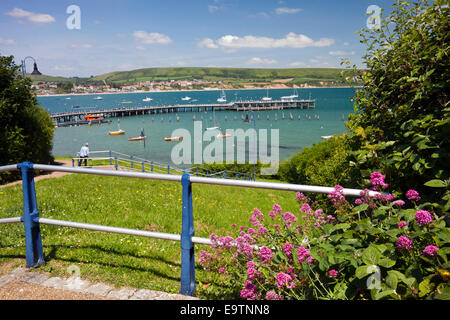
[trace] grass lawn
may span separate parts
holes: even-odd
[[[36,188],[40,217],[119,227],[179,234],[181,230],[181,183],[114,177],[71,174],[57,179],[46,179],[36,182]],[[73,264],[80,268],[82,278],[95,282],[103,282],[116,287],[127,286],[178,293],[180,285],[180,267],[181,251],[179,242],[53,226],[41,225],[42,240],[46,264],[39,268],[55,276],[68,277],[67,268]],[[223,235],[231,234],[231,224],[246,225],[253,209],[257,207],[266,214],[270,211],[274,203],[279,203],[286,211],[297,212],[299,209],[293,192],[193,184],[193,203],[195,236],[208,237],[212,233]],[[22,224],[0,225],[0,264],[19,258],[21,266],[25,266],[25,238]],[[21,184],[0,189],[0,218],[23,216]],[[196,282],[204,282],[206,276],[199,263],[196,262]],[[206,247],[203,245],[195,245],[197,261],[199,251]]]

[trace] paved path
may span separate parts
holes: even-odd
[[[197,298],[179,294],[171,294],[159,291],[126,287],[116,289],[102,283],[98,283],[92,284],[88,281],[74,276],[66,278],[54,277],[50,277],[43,273],[23,268],[18,268],[0,278],[0,300],[198,300]]]

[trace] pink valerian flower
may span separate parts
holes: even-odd
[[[310,256],[310,251],[307,249],[303,247],[299,247],[299,249],[297,251],[297,255],[299,263],[302,263],[304,260]]]
[[[226,274],[226,269],[223,267],[221,267],[218,269],[218,273],[222,274]]]
[[[307,201],[307,197],[302,193],[301,192],[297,192],[296,195],[296,201],[300,203],[306,202]]]
[[[374,186],[374,190],[378,190],[378,187],[387,188],[389,185],[384,182],[385,176],[380,173],[375,171],[371,173],[370,180],[371,184]]]
[[[268,248],[265,246],[264,246],[260,249],[260,253],[261,261],[263,264],[267,264],[271,262],[273,258],[273,254],[272,250]]]
[[[328,195],[328,197],[334,206],[341,206],[346,204],[347,202],[343,193],[343,187],[339,185],[337,185],[334,187],[334,191],[330,192]]]
[[[301,206],[300,211],[303,213],[307,213],[307,214],[312,212],[312,210],[310,206],[308,205],[310,204],[305,203]]]
[[[274,204],[273,208],[271,209],[276,213],[280,213],[282,210],[281,206],[277,205],[279,204]]]
[[[329,277],[333,278],[337,277],[338,273],[339,272],[333,269],[330,269],[328,273]]]
[[[282,300],[284,299],[283,295],[279,295],[273,291],[268,291],[266,294],[265,299],[268,300]]]
[[[294,249],[294,246],[292,244],[288,243],[286,243],[283,247],[283,251],[289,259],[290,258],[292,257],[292,249]]]
[[[289,212],[286,212],[282,214],[282,218],[283,218],[287,227],[290,227],[293,222],[297,222],[298,220],[298,218],[293,214]]]
[[[276,284],[278,289],[280,290],[284,287],[286,286],[288,288],[294,288],[296,284],[293,280],[295,280],[296,276],[295,274],[291,275],[281,272],[277,274],[276,279]]]
[[[199,260],[202,265],[203,266],[212,260],[212,255],[209,253],[203,250],[201,250],[199,256]]]
[[[418,192],[412,189],[411,189],[407,191],[406,194],[407,199],[411,201],[418,201],[422,198],[420,197]]]
[[[398,228],[406,228],[407,227],[407,223],[403,221],[401,221],[397,224]]]
[[[273,221],[274,220],[276,219],[276,213],[274,211],[270,211],[269,214],[269,215]]]
[[[244,285],[244,289],[240,291],[240,296],[249,300],[255,300],[258,296],[256,293],[258,289],[259,288],[248,280],[247,279]]]
[[[393,202],[393,205],[400,207],[402,207],[404,204],[405,206],[405,202],[402,200],[397,200]]]
[[[257,236],[262,236],[267,234],[268,232],[268,231],[265,227],[261,226],[262,227],[259,227]]]
[[[409,250],[413,248],[412,244],[412,240],[405,236],[400,236],[397,241],[396,244],[397,249],[402,250]]]
[[[359,198],[355,199],[354,203],[357,205],[359,205],[363,204],[363,200]]]
[[[313,263],[315,259],[311,256],[309,256],[306,258],[306,262],[310,264],[312,264]]]
[[[418,210],[415,215],[417,224],[420,226],[424,226],[429,224],[434,221],[432,216],[429,211],[423,210]]]
[[[229,236],[224,236],[226,237],[220,237],[218,241],[218,245],[220,245],[220,247],[227,249],[231,249],[233,247],[233,243],[234,239],[233,238]]]
[[[439,247],[433,245],[429,245],[425,247],[422,253],[423,256],[427,255],[433,257],[437,255],[437,251],[439,250]]]

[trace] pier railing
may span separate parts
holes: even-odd
[[[327,187],[264,182],[244,181],[192,176],[191,174],[176,175],[142,172],[133,172],[109,170],[90,168],[76,168],[50,165],[34,164],[29,162],[4,166],[0,166],[0,172],[7,171],[20,170],[22,174],[23,208],[23,217],[0,218],[0,224],[23,223],[25,234],[26,268],[36,267],[44,263],[44,257],[40,229],[40,224],[68,227],[97,231],[123,234],[176,241],[180,241],[181,254],[180,294],[192,295],[195,288],[195,274],[194,243],[207,245],[211,245],[210,239],[206,238],[195,237],[193,215],[192,184],[194,183],[227,186],[231,186],[262,189],[320,193],[326,194],[332,192],[335,188]],[[34,170],[66,172],[80,174],[86,174],[169,181],[182,184],[182,206],[181,211],[182,219],[181,234],[172,234],[139,230],[52,219],[41,217],[39,215],[34,179]],[[344,188],[343,193],[347,196],[359,196],[361,190]],[[378,192],[370,191],[368,196],[375,196]]]

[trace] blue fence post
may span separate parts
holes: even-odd
[[[118,160],[116,156],[115,159],[115,170],[118,170]]]
[[[209,170],[207,168],[206,173],[207,177],[209,177]]]
[[[223,178],[226,179],[226,171],[224,171],[224,173]]]
[[[170,165],[168,165],[168,174],[170,174]]]
[[[243,180],[247,179],[246,178],[246,174],[244,172],[243,176]]]
[[[182,177],[181,181],[182,185],[182,221],[181,244],[181,283],[180,294],[191,295],[195,288],[195,270],[194,247],[192,242],[192,238],[194,235],[193,219],[192,196],[192,188],[190,180],[190,175],[185,173]]]
[[[110,165],[112,165],[112,153],[110,149],[109,151],[109,155]]]
[[[142,172],[145,172],[145,165],[143,161],[142,164]]]
[[[197,166],[196,171],[196,176],[200,175],[199,174],[199,169]]]
[[[72,158],[72,167],[74,167],[74,158]]]
[[[151,161],[151,172],[155,171],[154,170],[153,165],[153,161]]]
[[[131,168],[133,168],[133,156],[132,155],[130,156]]]
[[[21,219],[24,223],[25,235],[26,259],[26,267],[29,268],[36,267],[44,263],[42,244],[39,221],[39,214],[37,204],[34,181],[33,164],[30,162],[24,162],[16,166],[22,171],[23,192],[23,202],[24,214]]]

